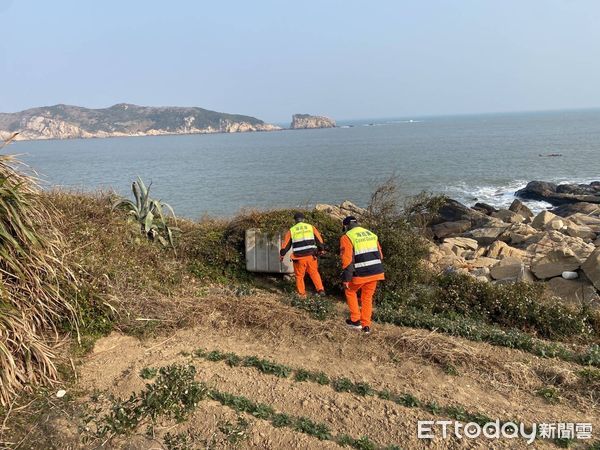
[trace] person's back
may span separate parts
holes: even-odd
[[[318,265],[317,254],[324,252],[324,241],[319,231],[312,225],[304,222],[305,217],[301,212],[294,215],[295,224],[285,234],[280,251],[281,260],[292,249],[291,261],[293,260],[297,291],[300,296],[306,296],[306,291],[304,281],[304,277],[307,271],[319,295],[324,295],[324,289],[320,275],[318,271]]]
[[[377,235],[365,228],[359,226],[356,218],[348,215],[343,222],[344,235],[340,237],[340,254],[342,265],[342,279],[345,295],[350,312],[350,318],[345,322],[352,328],[362,330],[366,333],[370,333],[372,310],[372,302],[378,282],[385,278],[382,260],[383,256]],[[359,308],[358,295],[359,290],[360,294],[361,305]]]

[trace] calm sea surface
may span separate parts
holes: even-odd
[[[334,129],[302,130],[261,133],[170,136],[53,141],[22,141],[7,148],[10,153],[24,154],[23,159],[41,175],[47,185],[87,190],[110,188],[127,195],[136,176],[152,182],[153,195],[171,204],[178,215],[196,218],[204,214],[226,216],[246,207],[266,208],[340,202],[346,198],[364,206],[377,183],[396,173],[403,193],[410,195],[424,190],[443,193],[469,204],[480,201],[501,205],[510,204],[514,191],[533,179],[588,182],[600,178],[600,110],[534,113],[356,121],[338,124],[348,126]],[[562,157],[541,157],[551,153],[560,153]]]

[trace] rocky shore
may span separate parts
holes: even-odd
[[[482,203],[469,207],[449,198],[438,210],[437,218],[425,229],[430,241],[430,251],[427,261],[429,267],[437,271],[453,271],[470,275],[483,282],[504,283],[520,281],[545,283],[550,294],[577,305],[585,304],[593,308],[600,308],[600,181],[586,185],[553,185],[549,183],[533,182],[517,194],[521,197],[549,201],[560,206],[534,214],[518,197],[507,209],[498,209]],[[350,214],[361,216],[365,211],[347,200],[338,206],[320,204],[315,207],[337,218]],[[538,197],[531,197],[529,192],[537,192]]]
[[[186,134],[230,133],[260,131],[273,131],[281,128],[250,116],[217,112],[195,107],[149,107],[122,103],[107,108],[93,109],[67,105],[58,105],[30,109],[16,113],[0,113],[0,139],[6,139],[17,132],[16,140],[92,138]]]

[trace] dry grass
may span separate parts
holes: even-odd
[[[55,211],[42,204],[39,189],[34,179],[20,171],[18,161],[13,157],[0,154],[0,403],[5,406],[20,388],[37,383],[47,383],[57,378],[53,348],[58,343],[57,323],[67,322],[77,328],[77,314],[74,302],[77,292],[76,277],[64,260],[64,242],[58,228],[57,222],[60,218]]]

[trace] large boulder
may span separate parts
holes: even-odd
[[[506,223],[521,223],[525,221],[525,217],[515,212],[505,209],[501,209],[491,214],[492,217],[499,219]]]
[[[577,223],[570,222],[567,226],[566,230],[566,234],[573,237],[577,237],[582,239],[586,241],[593,241],[596,237],[596,233],[588,226],[575,224]]]
[[[473,268],[479,268],[490,267],[496,265],[499,261],[498,259],[487,257],[480,257],[476,259],[468,262],[468,265]]]
[[[477,211],[481,212],[487,215],[491,215],[493,213],[498,211],[498,209],[491,205],[482,202],[478,202],[471,208]]]
[[[600,234],[600,217],[592,216],[585,214],[580,213],[576,213],[568,217],[568,221],[575,224],[585,226],[591,229],[594,233]]]
[[[489,222],[490,218],[485,214],[470,208],[453,199],[446,199],[437,211],[438,219],[436,223],[447,222],[470,221],[472,226],[479,227]]]
[[[517,281],[523,277],[523,273],[526,270],[523,263],[520,259],[511,257],[506,257],[499,262],[495,265],[490,268],[490,273],[491,277],[495,280],[504,280]]]
[[[535,215],[534,214],[529,208],[518,199],[515,199],[512,203],[509,208],[509,210],[518,214],[524,217],[525,218],[531,218]]]
[[[596,289],[600,290],[600,247],[593,251],[582,265],[581,268],[585,274],[595,287]]]
[[[499,240],[494,242],[489,246],[486,257],[496,258],[499,259],[507,257],[513,257],[523,261],[531,260],[531,256],[526,251],[509,246],[508,244]]]
[[[561,205],[556,207],[551,210],[554,214],[564,217],[572,216],[574,214],[579,213],[584,214],[590,216],[600,216],[600,205],[592,203],[582,202],[577,203]]]
[[[561,277],[556,277],[548,281],[546,285],[550,293],[558,297],[575,306],[580,307],[584,304],[596,307],[600,306],[600,299],[593,285],[586,280],[567,280]]]
[[[545,229],[554,221],[560,220],[561,219],[550,211],[542,211],[536,215],[533,219],[531,225],[532,227],[540,230]]]
[[[564,248],[559,250],[553,250],[540,256],[536,256],[531,263],[531,269],[537,278],[544,279],[560,276],[565,271],[572,271],[576,270],[581,266],[582,262],[569,248]]]
[[[444,239],[443,243],[451,246],[452,247],[458,247],[467,250],[478,250],[478,243],[476,240],[464,237],[455,237],[453,238],[448,238]]]
[[[535,235],[540,234],[540,239],[541,237],[540,231],[527,224],[511,224],[499,237],[499,239],[511,244],[516,245],[523,243]]]
[[[591,244],[587,243],[580,238],[568,236],[562,233],[555,231],[549,231],[551,232],[540,233],[535,235],[536,239],[526,247],[528,253],[538,256],[541,256],[555,250],[564,251],[568,250],[574,253],[577,258],[582,262],[586,260],[589,255],[594,251],[595,247]]]
[[[357,217],[359,219],[365,215],[367,211],[363,208],[359,207],[350,201],[346,200],[338,206],[334,205],[322,204],[318,204],[315,206],[315,210],[324,212],[325,213],[336,219],[343,220],[347,216],[351,215]]]
[[[516,196],[523,199],[532,200],[539,200],[548,202],[555,206],[563,204],[583,202],[600,204],[600,188],[597,181],[588,185],[575,185],[569,184],[557,185],[553,183],[538,181],[532,181],[524,188],[516,192]]]
[[[481,245],[489,245],[493,242],[497,240],[499,236],[507,230],[508,225],[506,224],[502,226],[495,226],[489,227],[479,228],[472,230],[465,235],[477,241]]]
[[[451,236],[455,236],[467,231],[471,228],[471,222],[468,220],[460,220],[462,221],[450,222],[443,222],[439,224],[432,226],[433,233],[437,238],[442,239]]]

